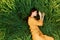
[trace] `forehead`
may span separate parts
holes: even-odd
[[[36,12],[38,11],[34,11],[32,12]]]

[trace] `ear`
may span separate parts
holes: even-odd
[[[44,20],[45,13],[43,11],[42,16],[42,20]]]
[[[39,11],[40,20],[42,17],[41,12]]]
[[[45,16],[45,13],[43,11],[43,16]]]

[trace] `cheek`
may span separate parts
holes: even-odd
[[[37,13],[35,13],[35,16],[37,16]]]
[[[36,14],[33,15],[36,16]]]
[[[38,13],[34,12],[33,15],[36,16],[37,14]]]

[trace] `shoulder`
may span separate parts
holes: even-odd
[[[34,19],[32,17],[28,17],[28,20]]]
[[[31,20],[35,19],[32,17],[28,17],[28,19],[33,19]]]
[[[29,17],[28,20],[28,22],[34,22],[35,19],[33,17]]]

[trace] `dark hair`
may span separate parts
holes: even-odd
[[[33,7],[30,11],[29,17],[30,15],[31,17],[32,12],[37,11],[38,14],[38,10],[34,8]]]
[[[40,19],[40,17],[38,13],[39,12],[36,8],[32,8],[30,11],[30,15],[27,17],[31,16],[32,12],[37,11],[37,16],[34,16],[35,19],[38,20]]]
[[[30,10],[30,14],[26,17],[24,17],[26,18],[22,20],[26,20],[26,23],[28,21],[28,17],[30,17],[32,13],[32,12],[37,11],[37,16],[34,16],[35,19],[38,20],[40,19],[40,17],[38,13],[39,11],[35,8],[33,8]]]

